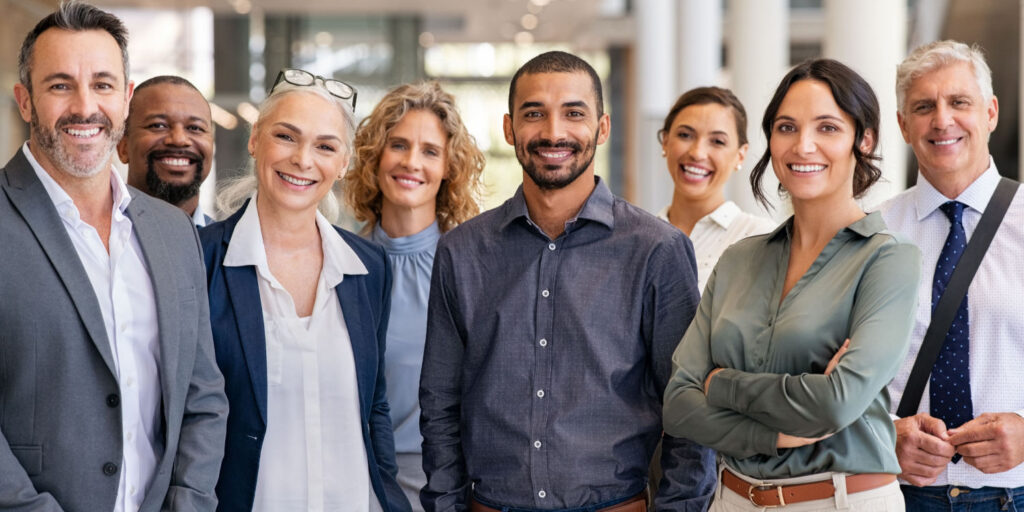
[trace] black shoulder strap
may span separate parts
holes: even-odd
[[[969,286],[1013,198],[1020,183],[1006,178],[1002,178],[988,204],[952,275],[944,293],[933,311],[930,324],[926,332],[897,410],[897,415],[902,418],[916,414],[925,387],[944,340],[961,302],[966,295]]]

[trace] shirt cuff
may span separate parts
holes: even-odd
[[[708,387],[707,398],[709,405],[716,407],[733,410],[739,412],[744,412],[741,408],[737,407],[734,388],[735,388],[735,380],[732,378],[743,372],[733,369],[725,368],[714,375],[711,379]]]

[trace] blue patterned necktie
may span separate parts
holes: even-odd
[[[930,411],[932,416],[942,420],[948,429],[956,428],[973,418],[973,407],[971,398],[969,364],[969,329],[968,300],[965,294],[947,334],[930,376]],[[967,244],[962,218],[965,204],[950,200],[939,207],[951,222],[950,230],[938,260],[934,276],[931,307],[934,311]]]

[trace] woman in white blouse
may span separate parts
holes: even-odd
[[[728,246],[745,237],[769,232],[775,225],[771,220],[743,212],[735,203],[725,200],[724,187],[730,176],[741,168],[748,147],[746,132],[746,114],[743,106],[731,91],[716,87],[701,87],[688,91],[680,96],[666,117],[658,136],[669,173],[674,183],[672,203],[659,213],[659,217],[671,223],[689,236],[694,246],[698,269],[698,286],[702,291],[719,257]]]
[[[395,481],[394,442],[385,394],[383,353],[390,302],[391,275],[384,250],[330,224],[338,208],[332,188],[349,164],[354,130],[353,113],[356,91],[346,84],[298,70],[282,70],[253,127],[248,144],[255,173],[231,186],[219,197],[222,208],[244,201],[232,217],[203,229],[200,235],[207,266],[212,325],[218,364],[224,374],[230,408],[224,460],[217,488],[219,510],[408,511],[410,506]]]

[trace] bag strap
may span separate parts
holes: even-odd
[[[916,414],[926,384],[957,310],[967,293],[968,288],[1013,198],[1020,183],[1006,178],[1002,178],[988,204],[975,230],[951,276],[944,293],[933,311],[930,324],[923,339],[919,352],[904,390],[896,415],[902,418]]]

